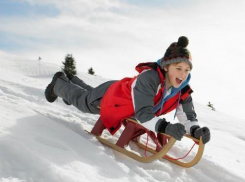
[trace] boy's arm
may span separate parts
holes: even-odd
[[[205,144],[210,141],[211,136],[210,131],[208,127],[200,127],[196,118],[196,114],[194,108],[191,96],[188,97],[188,98],[183,101],[181,101],[177,109],[177,116],[180,123],[184,125],[187,132],[189,134],[194,137],[198,139],[202,136],[203,143]]]
[[[176,115],[180,123],[184,125],[186,130],[188,134],[191,134],[191,128],[199,127],[198,120],[196,118],[196,113],[194,109],[194,106],[192,101],[192,97],[190,96],[184,100],[180,101],[180,103],[177,108],[177,113]],[[194,126],[196,127],[193,127]]]
[[[159,132],[158,131],[158,127],[160,125],[155,123],[161,123],[162,125],[162,120],[160,117],[156,117],[153,111],[154,109],[154,99],[156,94],[157,94],[160,83],[160,79],[158,73],[154,70],[148,70],[143,72],[136,78],[136,79],[133,83],[131,92],[135,113],[135,119],[145,127],[153,131]],[[168,123],[167,121],[163,126],[166,127]]]

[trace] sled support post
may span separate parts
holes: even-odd
[[[129,122],[127,122],[125,128],[122,133],[116,144],[118,146],[124,148],[125,145],[128,145],[131,140],[132,139],[135,132],[135,123]]]
[[[157,133],[157,138],[162,147],[163,147],[167,144],[169,139],[171,138],[165,135],[163,135],[159,133]],[[161,147],[160,149],[158,145],[156,149],[158,151],[162,150],[161,149]]]
[[[93,135],[100,136],[105,128],[106,128],[103,123],[101,117],[100,117],[93,128],[91,132]]]

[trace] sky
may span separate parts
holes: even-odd
[[[194,99],[202,104],[211,101],[217,109],[244,119],[243,112],[245,97],[244,91],[245,87],[243,79],[245,77],[243,55],[245,51],[244,43],[245,33],[245,2],[241,0],[205,0],[153,0],[149,1],[131,0],[17,0],[0,0],[0,50],[26,56],[36,60],[40,57],[46,62],[61,64],[67,54],[72,54],[76,61],[78,71],[86,72],[91,66],[96,74],[109,79],[120,79],[124,77],[131,77],[137,74],[134,68],[138,63],[155,61],[162,57],[170,44],[177,41],[179,36],[187,36],[190,42],[188,48],[193,56],[193,65],[191,85],[194,91]],[[230,107],[236,108],[231,111]]]

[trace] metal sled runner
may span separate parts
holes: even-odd
[[[157,133],[157,136],[154,132],[150,131],[138,123],[133,119],[129,118],[123,121],[123,125],[126,126],[115,144],[101,137],[103,130],[106,128],[102,122],[101,118],[99,118],[91,132],[91,134],[95,135],[98,140],[103,144],[110,147],[119,152],[140,162],[150,162],[157,159],[162,159],[160,158],[166,159],[171,162],[183,167],[188,168],[193,166],[198,163],[201,158],[203,154],[204,149],[204,145],[201,137],[200,140],[194,138],[189,135],[184,136],[194,141],[199,147],[195,157],[191,161],[187,162],[182,161],[181,158],[175,159],[167,155],[167,152],[172,148],[176,141],[174,138],[162,133]],[[130,141],[134,142],[138,147],[153,154],[149,156],[141,156],[124,148]],[[145,134],[146,132],[147,136],[147,141],[149,137],[157,147],[155,149],[151,148],[146,145],[141,143],[138,139],[141,135]]]

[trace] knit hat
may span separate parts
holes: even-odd
[[[175,42],[170,45],[166,51],[162,59],[161,60],[161,66],[162,68],[167,65],[175,63],[185,62],[189,64],[191,69],[192,69],[192,60],[191,55],[188,49],[186,48],[189,42],[188,38],[184,36],[179,37],[177,44],[176,42]]]

